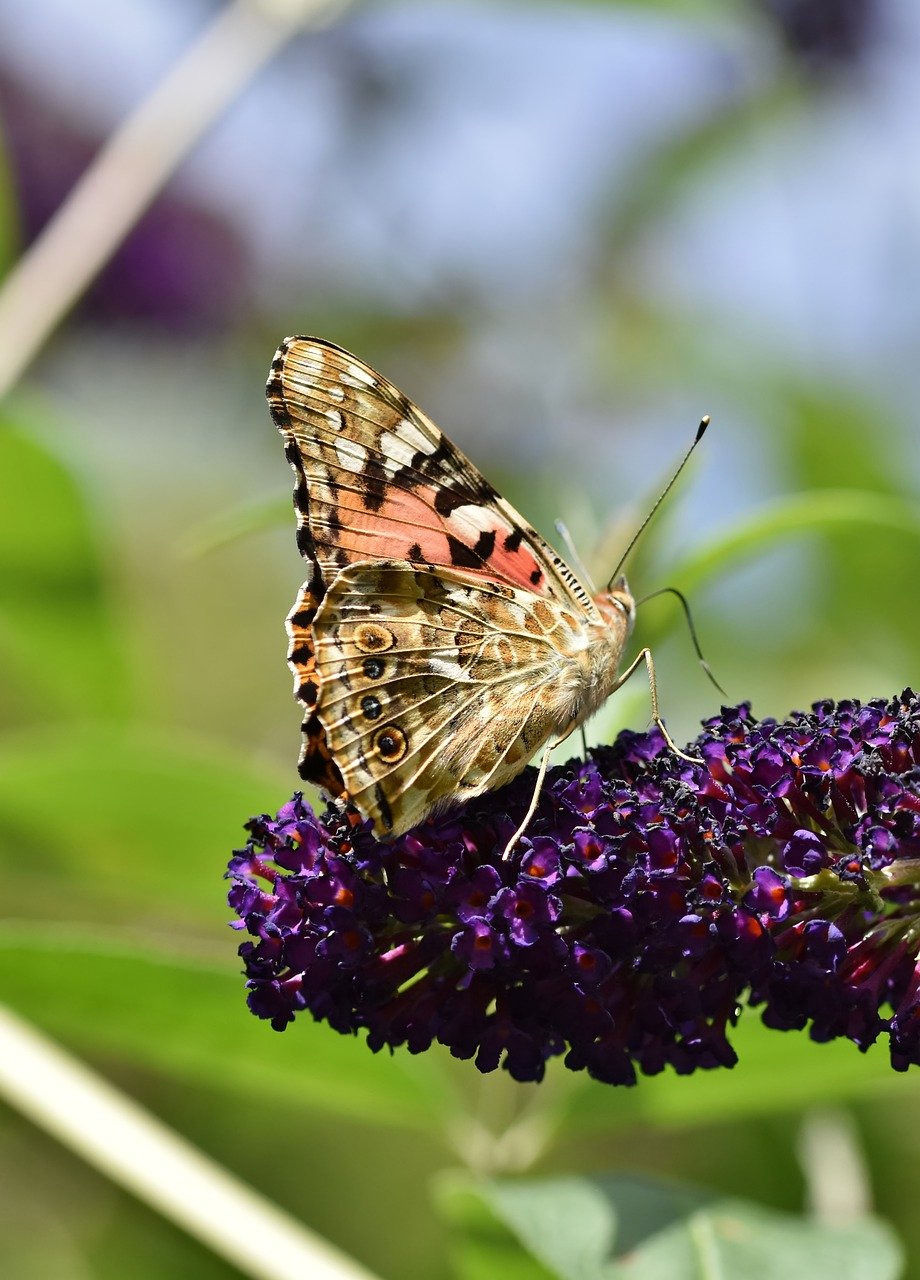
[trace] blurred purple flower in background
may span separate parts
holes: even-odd
[[[606,1083],[633,1084],[637,1074],[735,1065],[728,1034],[746,997],[773,1029],[807,1029],[817,1042],[845,1036],[864,1050],[886,1032],[895,1070],[920,1061],[920,701],[910,690],[892,701],[822,703],[783,722],[754,720],[745,704],[707,722],[693,749],[706,765],[689,764],[666,750],[659,734],[621,734],[614,746],[550,771],[534,822],[510,859],[500,856],[531,798],[532,770],[499,791],[383,845],[333,807],[319,820],[298,794],[276,816],[252,819],[249,843],[230,862],[231,904],[251,937],[241,945],[252,1011],[281,1031],[303,1009],[342,1032],[365,1030],[371,1049],[404,1044],[415,1053],[438,1041],[485,1072],[502,1065],[518,1080],[540,1080],[552,1055]]]
[[[172,189],[155,201],[114,255],[81,304],[84,314],[106,322],[127,321],[184,333],[223,331],[237,324],[251,306],[254,264],[243,234],[213,206]],[[60,207],[103,143],[88,121],[80,120],[44,93],[12,75],[0,65],[0,116],[17,202],[20,238],[26,248]]]
[[[777,25],[788,50],[814,69],[855,62],[864,52],[876,31],[880,18],[878,0],[757,0],[758,4]]]

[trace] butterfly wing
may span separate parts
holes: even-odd
[[[420,569],[405,562],[355,563],[339,572],[314,620],[315,664],[322,694],[321,715],[331,753],[351,802],[373,821],[378,834],[397,836],[452,799],[468,799],[512,779],[548,739],[566,725],[583,683],[584,632],[570,627],[558,605],[532,593],[455,570]]]
[[[548,683],[559,674],[550,636],[559,626],[572,635],[601,622],[595,603],[571,570],[419,408],[387,380],[348,351],[318,338],[288,338],[276,352],[267,386],[268,400],[294,472],[299,547],[312,569],[287,620],[295,693],[305,708],[300,775],[373,816],[377,831],[404,831],[438,803],[457,795],[473,795],[512,778],[559,725]],[[481,589],[464,608],[490,631],[478,656],[446,641],[446,627],[436,623],[432,579],[437,575],[457,589],[457,576]],[[353,634],[366,609],[397,638],[382,677],[366,677],[367,666],[353,652]],[[397,758],[379,749],[381,730],[354,699],[360,694],[387,703],[407,745]],[[506,589],[519,596],[512,634],[503,637],[495,603]],[[380,599],[373,599],[384,571],[398,576]],[[535,622],[535,611],[549,608],[554,617]],[[429,585],[421,592],[415,572]]]
[[[552,597],[595,618],[595,605],[575,574],[418,407],[387,380],[348,351],[318,338],[288,337],[275,355],[266,390],[272,414],[286,441],[288,458],[296,474],[295,503],[298,519],[298,546],[328,584],[345,565],[361,560],[395,560],[460,569]]]

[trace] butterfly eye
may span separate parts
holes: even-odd
[[[378,732],[374,740],[375,747],[381,759],[388,764],[396,763],[402,758],[407,749],[407,740],[405,734],[396,725],[387,725]]]
[[[375,623],[362,623],[356,627],[354,635],[355,643],[360,650],[371,653],[386,651],[395,645],[395,637],[387,628]]]
[[[375,680],[380,679],[383,674],[385,667],[383,661],[377,658],[366,658],[363,663],[363,671],[366,677],[371,680]]]

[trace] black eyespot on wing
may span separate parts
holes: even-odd
[[[374,747],[380,759],[387,764],[394,764],[403,758],[408,748],[408,740],[404,731],[396,724],[390,723],[378,730],[374,737]]]
[[[383,661],[377,658],[366,658],[363,663],[363,671],[366,677],[371,680],[377,680],[381,678],[385,669],[385,665]]]

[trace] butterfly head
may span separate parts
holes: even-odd
[[[625,618],[627,637],[632,631],[635,619],[635,601],[625,576],[621,574],[602,592],[595,599],[598,609],[608,624],[622,627]]]

